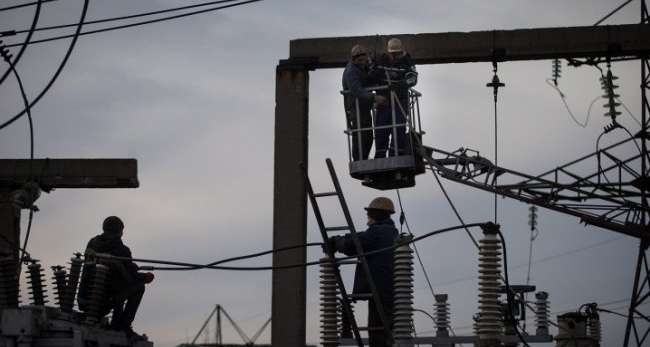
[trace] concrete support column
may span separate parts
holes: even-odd
[[[307,215],[307,201],[305,181],[300,164],[307,166],[308,152],[308,71],[305,67],[280,64],[276,70],[275,146],[274,179],[273,248],[302,244],[306,243]],[[305,268],[274,270],[272,276],[272,346],[304,347],[306,342],[306,272]],[[306,262],[306,249],[302,248],[274,254],[273,266],[302,263]]]

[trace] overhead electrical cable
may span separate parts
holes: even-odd
[[[83,25],[86,16],[89,3],[89,0],[84,0],[84,4],[78,25],[66,53],[57,70],[43,90],[31,101],[27,107],[17,114],[8,120],[0,124],[0,131],[17,120],[25,114],[26,114],[28,109],[33,107],[45,94],[51,87],[57,79],[67,62],[75,46]],[[5,47],[10,47],[9,45]]]
[[[190,268],[194,270],[203,269],[225,270],[246,271],[259,271],[298,268],[319,265],[322,261],[314,261],[305,263],[276,266],[242,267],[222,266],[220,265],[231,261],[248,259],[256,257],[260,254],[265,254],[278,252],[278,250],[272,250],[263,252],[231,258],[213,262],[208,264],[197,264],[191,263],[151,259],[120,257],[102,254],[97,254],[96,257],[117,260],[131,261],[139,263],[145,263],[167,265]],[[486,223],[472,223],[468,224],[438,229],[433,231],[413,238],[408,241],[398,242],[392,246],[386,247],[356,255],[336,258],[336,261],[343,261],[357,258],[363,256],[367,256],[389,251],[401,246],[410,244],[432,236],[451,231],[466,228],[481,227]],[[147,267],[147,269],[154,270],[172,270],[168,268]],[[308,247],[305,245],[298,245],[296,246],[290,246],[291,248]],[[319,243],[314,243],[313,245],[319,245]]]
[[[140,13],[129,15],[93,20],[83,22],[84,26],[102,23],[117,21],[161,14],[194,8],[207,6],[224,3],[239,1],[240,0],[220,0],[218,1],[213,1],[190,5],[159,10]],[[48,26],[36,28],[36,31],[44,31],[60,29],[77,26],[76,22],[75,23],[67,24]],[[30,31],[27,29],[22,30],[12,31],[16,34],[20,34]]]
[[[43,0],[39,0],[36,5],[36,9],[35,10],[34,15],[31,26],[26,37],[22,44],[21,48],[13,61],[9,62],[10,67],[0,77],[0,84],[2,84],[10,73],[12,68],[19,62],[23,54],[33,35],[40,17],[41,7]],[[7,48],[10,46],[4,46]]]
[[[10,54],[8,49],[1,45],[1,40],[0,43],[0,54],[5,62],[9,65],[9,68],[16,78],[28,118],[30,151],[29,152],[29,183],[31,184],[34,180],[33,173],[34,151],[34,133],[33,120],[29,103],[22,80],[17,70],[11,60],[12,55]],[[35,199],[30,199],[28,208],[29,212],[28,224],[23,245],[19,259],[19,264],[22,264],[27,252],[26,251],[31,231],[34,213],[35,209],[33,205]],[[22,266],[19,266],[18,273],[18,277],[21,274]]]
[[[597,26],[616,13],[623,8],[628,4],[632,2],[632,0],[626,0],[626,1],[613,10],[595,23],[594,26]]]
[[[234,7],[251,3],[263,1],[264,0],[248,0],[232,4],[224,5],[212,8],[189,12],[181,14],[133,23],[116,26],[93,30],[83,32],[78,35],[83,36],[99,33],[128,28],[161,22],[185,17]],[[62,36],[57,36],[33,41],[28,44],[43,43],[72,37],[75,35],[60,35]],[[10,47],[24,45],[19,43],[7,46]]]
[[[2,8],[0,8],[0,12],[2,12],[16,9],[26,7],[33,6],[35,5],[40,6],[41,3],[45,3],[50,2],[57,1],[59,0],[41,0],[33,2],[10,6]],[[30,30],[31,29],[26,29],[21,32],[29,32]]]
[[[432,285],[427,271],[420,256],[419,252],[415,243],[414,242],[413,246],[415,253],[429,288],[432,298],[435,303],[435,292]],[[400,208],[400,233],[403,223],[406,227],[407,231],[411,236],[415,236],[412,232],[409,225],[405,214],[399,189],[396,189],[398,199],[398,203]],[[450,331],[454,337],[456,335],[454,331],[450,326]],[[458,345],[461,347],[464,345],[460,344]],[[415,329],[412,330],[415,332]]]

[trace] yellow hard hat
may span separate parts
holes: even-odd
[[[401,40],[397,38],[392,38],[388,41],[387,46],[387,51],[388,53],[401,52],[403,51],[402,44]]]
[[[391,199],[390,199],[386,197],[377,197],[370,202],[369,206],[365,208],[366,210],[371,209],[382,210],[387,211],[391,213],[395,213],[394,205]]]

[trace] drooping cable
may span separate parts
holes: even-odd
[[[408,233],[412,236],[416,236],[412,232],[409,225],[405,214],[399,189],[396,189],[398,199],[398,203],[400,208],[400,232],[402,232],[402,225],[405,225]],[[435,300],[435,292],[432,285],[427,271],[420,256],[419,252],[415,243],[414,242],[413,246],[415,253],[427,283],[433,299]],[[452,336],[456,336],[453,328],[449,327]],[[457,344],[461,347],[463,347],[463,344]],[[413,328],[414,334],[415,332],[415,328]]]
[[[261,271],[285,269],[299,268],[318,265],[322,262],[315,261],[297,264],[293,264],[278,266],[242,267],[224,266],[219,265],[230,261],[247,259],[255,257],[255,255],[248,255],[217,261],[207,264],[198,264],[182,262],[151,259],[120,257],[102,254],[97,254],[96,256],[108,259],[165,265],[189,268],[193,270],[204,269],[224,270],[247,271]],[[465,228],[482,227],[486,223],[472,223],[439,229],[433,231],[413,238],[407,241],[398,242],[391,246],[351,256],[336,258],[337,261],[344,261],[354,259],[363,256],[368,256],[390,251],[399,247],[417,242],[426,238],[447,232]],[[141,269],[154,270],[173,270],[169,268],[161,268],[160,267],[141,267]],[[255,254],[265,253],[265,254],[278,252],[280,250],[271,250]],[[306,247],[306,245],[290,246],[294,248],[301,247]],[[313,245],[320,245],[320,243],[314,243]]]
[[[17,54],[14,60],[9,62],[10,68],[5,71],[0,78],[0,85],[2,84],[11,72],[12,68],[16,65],[21,58],[33,35],[40,17],[40,13],[42,2],[42,0],[39,0],[36,5],[36,7],[32,23],[27,35],[24,40],[21,48]]]
[[[496,231],[498,233],[502,246],[503,256],[504,278],[508,310],[506,314],[505,321],[514,321],[514,319],[509,319],[513,312],[513,299],[512,297],[513,293],[510,289],[509,278],[508,273],[507,248],[505,239],[502,233],[497,226]],[[517,324],[512,324],[512,326],[520,340],[526,347],[530,347],[522,335]]]
[[[190,5],[159,10],[139,13],[135,14],[94,20],[83,22],[84,26],[109,22],[119,21],[129,19],[150,16],[172,12],[180,11],[194,8],[207,6],[224,3],[239,1],[240,0],[221,0],[217,1],[213,1]],[[76,26],[76,23],[66,24],[49,26],[39,27],[34,31],[45,31],[68,28]],[[14,31],[15,34],[21,34],[27,32],[28,28],[27,29]],[[53,1],[55,0],[48,0]]]
[[[263,1],[264,0],[248,0],[232,4],[225,5],[212,8],[194,11],[176,15],[138,22],[88,31],[79,34],[79,36],[84,36],[99,33],[128,28],[160,22],[176,19],[199,14],[215,11],[223,9],[235,7],[251,3]],[[32,41],[30,44],[42,43],[73,37],[73,35],[63,35]],[[8,45],[8,47],[19,46],[23,44],[14,44],[12,45]]]
[[[57,70],[43,90],[35,97],[27,107],[17,114],[8,120],[0,124],[0,131],[6,127],[14,122],[27,113],[27,110],[35,105],[45,94],[51,87],[57,79],[67,62],[75,46],[83,25],[86,16],[89,3],[89,0],[84,0],[84,4],[78,25],[74,35],[73,36],[67,51]],[[11,45],[7,45],[6,47],[11,47]]]
[[[16,5],[8,6],[9,7],[0,8],[0,12],[3,12],[16,9],[25,7],[34,6],[34,5],[38,6],[42,3],[52,2],[55,1],[59,1],[57,0],[41,0],[33,2]],[[31,29],[26,29],[21,32],[29,32],[30,30]]]
[[[34,130],[30,104],[26,94],[23,82],[17,70],[11,60],[12,56],[7,48],[2,45],[2,41],[0,41],[0,54],[5,62],[9,65],[9,69],[14,75],[17,81],[28,118],[30,144],[29,165],[29,179],[28,181],[30,184],[34,182],[33,172],[34,152]],[[19,259],[18,275],[20,278],[22,267],[21,265],[25,259],[28,242],[29,241],[35,208],[34,207],[34,199],[29,199],[29,205],[28,207],[29,211],[28,224],[22,249]]]
[[[568,113],[571,119],[579,126],[583,128],[586,128],[589,122],[591,116],[591,112],[592,108],[596,101],[597,101],[602,97],[598,96],[596,97],[590,102],[584,122],[580,122],[572,111],[570,107],[567,102],[565,94],[562,92],[560,88],[552,83],[552,79],[546,79],[546,83],[555,90],[556,90],[562,101],[564,106]]]

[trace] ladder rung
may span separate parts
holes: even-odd
[[[319,197],[334,196],[338,195],[337,192],[326,192],[322,193],[316,193],[315,192],[314,197]]]
[[[337,264],[342,265],[355,265],[359,263],[357,260],[344,260],[342,261],[337,261]]]
[[[372,298],[373,296],[373,295],[369,293],[365,293],[363,294],[352,294],[348,295],[348,298],[353,301],[364,300],[368,300]]]
[[[337,231],[345,231],[350,230],[350,227],[348,226],[339,226],[337,227],[326,227],[325,230],[326,232]]]
[[[375,327],[358,327],[358,330],[361,331],[379,331],[383,330],[383,328],[382,326],[379,326]]]

